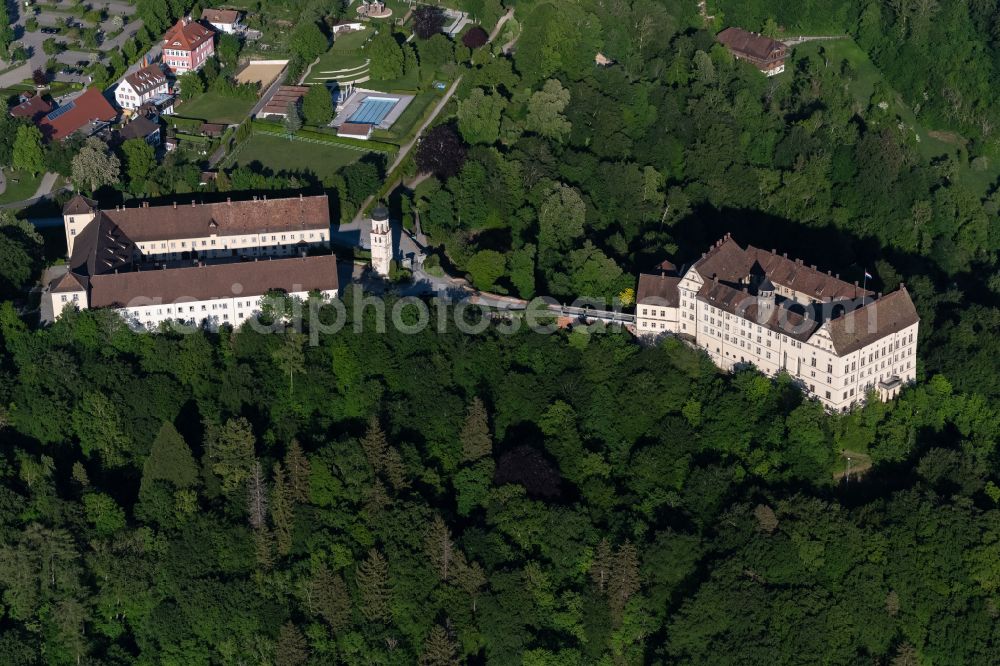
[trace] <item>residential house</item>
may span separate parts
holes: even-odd
[[[782,73],[785,68],[785,60],[787,56],[787,50],[784,44],[761,34],[747,31],[740,28],[730,27],[720,32],[715,38],[732,53],[735,58],[745,60],[751,63],[767,76],[772,76]]]
[[[36,123],[53,109],[52,104],[41,97],[27,90],[19,96],[19,104],[12,107],[9,112],[12,117],[19,118],[25,118],[34,123]]]
[[[161,128],[158,122],[144,116],[140,115],[124,126],[118,133],[120,140],[124,142],[133,139],[142,139],[155,148],[161,144]]]
[[[183,18],[167,31],[162,41],[162,61],[171,73],[178,75],[191,71],[196,71],[202,67],[209,57],[214,54],[214,31],[188,18]]]
[[[123,109],[134,110],[160,96],[167,95],[169,88],[167,77],[158,64],[151,64],[123,78],[116,88],[115,97],[118,106]]]
[[[201,20],[209,24],[215,29],[220,32],[230,34],[238,33],[243,31],[244,27],[240,22],[240,12],[235,10],[215,9],[207,8],[202,11]]]

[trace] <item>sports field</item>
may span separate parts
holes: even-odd
[[[237,74],[235,78],[238,83],[258,83],[262,92],[269,87],[287,65],[286,61],[253,62]]]

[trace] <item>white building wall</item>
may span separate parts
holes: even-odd
[[[764,374],[772,376],[784,371],[800,382],[804,391],[834,411],[843,411],[863,402],[870,391],[877,391],[883,400],[898,395],[899,386],[882,391],[878,384],[897,376],[903,385],[916,379],[916,347],[919,323],[888,335],[861,349],[841,357],[837,355],[825,324],[807,340],[799,340],[718,308],[696,297],[703,282],[699,274],[691,268],[679,284],[679,305],[675,308],[639,304],[636,309],[636,329],[639,336],[654,336],[670,332],[685,336],[707,352],[715,364],[728,372],[741,364],[751,363]],[[779,287],[777,291],[790,297],[797,292]]]
[[[133,110],[160,94],[164,94],[168,92],[168,85],[166,81],[161,84],[152,90],[144,94],[138,94],[127,80],[122,80],[117,87],[115,93],[116,101],[121,108]]]
[[[237,296],[215,298],[207,300],[187,300],[169,303],[157,302],[157,299],[137,298],[126,307],[115,310],[129,322],[153,330],[165,322],[176,321],[191,325],[220,325],[227,324],[238,327],[261,311],[261,304],[265,294],[251,295],[242,294]],[[336,298],[339,293],[336,289],[320,291],[324,297],[331,299]],[[304,299],[308,298],[310,292],[293,292],[288,296]]]
[[[196,251],[199,257],[227,257],[235,255],[246,256],[293,256],[297,254],[301,242],[313,247],[326,246],[329,240],[329,228],[302,231],[248,234],[240,235],[211,235],[203,237],[183,239],[167,239],[146,241],[135,243],[146,259],[153,260],[181,259],[186,252],[189,258],[191,252]]]
[[[67,307],[74,306],[81,310],[88,308],[87,293],[81,289],[80,291],[70,292],[50,293],[48,294],[50,301],[53,315],[53,319],[58,318]]]

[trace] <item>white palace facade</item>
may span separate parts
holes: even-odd
[[[204,204],[122,207],[104,211],[93,201],[77,195],[66,204],[63,213],[70,270],[50,283],[48,293],[53,319],[71,304],[79,309],[102,307],[116,310],[131,323],[152,329],[167,321],[179,321],[189,325],[239,325],[260,311],[263,297],[274,290],[302,298],[316,292],[330,299],[338,296],[338,276],[335,256],[315,252],[329,247],[330,220],[327,196],[293,197]]]
[[[868,291],[785,255],[752,247],[742,248],[728,234],[681,274],[667,261],[659,274],[640,274],[636,300],[636,332],[643,337],[676,334],[706,351],[716,365],[727,370],[751,364],[770,377],[786,371],[804,390],[830,410],[845,411],[862,402],[873,391],[883,400],[896,396],[901,386],[915,379],[919,318],[904,285],[886,296]]]

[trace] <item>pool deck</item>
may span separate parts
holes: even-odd
[[[379,129],[389,129],[401,115],[414,98],[414,95],[392,93],[356,88],[353,93],[338,112],[332,123],[332,127],[338,127],[353,117],[367,98],[396,99],[400,100],[395,105],[382,119],[375,127]]]

